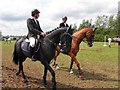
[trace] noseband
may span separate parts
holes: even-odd
[[[91,32],[90,35],[90,40],[92,43],[93,38],[92,37],[93,32]]]

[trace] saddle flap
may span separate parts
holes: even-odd
[[[26,52],[30,52],[30,41],[27,39],[26,39],[22,42],[21,47],[21,49]],[[38,43],[35,47],[35,52],[37,52],[40,47],[40,43]]]
[[[30,43],[28,39],[26,39],[22,42],[21,47],[23,51],[30,52],[30,44],[29,46]]]

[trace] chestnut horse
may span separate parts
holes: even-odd
[[[73,32],[72,38],[71,49],[68,54],[71,58],[70,73],[74,72],[72,70],[73,62],[75,62],[76,66],[77,64],[79,74],[82,80],[83,79],[84,79],[82,75],[82,71],[80,67],[80,64],[77,59],[76,56],[79,50],[79,45],[83,40],[86,36],[88,46],[91,47],[93,46],[93,43],[95,32],[97,28],[84,28],[80,30],[77,30],[74,34]],[[60,53],[60,49],[58,47],[57,52],[54,58],[54,62],[53,66],[58,67],[56,63],[56,59],[57,57]]]

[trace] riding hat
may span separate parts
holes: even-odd
[[[41,12],[37,9],[34,9],[33,11],[32,9],[31,16],[35,16],[34,15],[39,13]]]
[[[61,19],[66,19],[67,21],[67,17],[66,16]]]

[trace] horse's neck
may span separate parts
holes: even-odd
[[[63,33],[68,29],[66,28],[61,28],[57,30],[55,30],[46,36],[46,38],[57,44],[59,43],[60,39],[61,32],[62,33]]]
[[[52,44],[58,44],[59,42],[59,35],[55,35],[51,36],[46,36],[44,40],[47,41]]]
[[[61,34],[65,32],[67,30],[66,26],[65,28],[60,28],[56,30],[55,30],[46,36],[46,40],[53,43],[58,44],[60,42],[60,38]],[[47,40],[48,39],[50,40]]]
[[[80,44],[82,42],[85,36],[85,32],[81,31],[79,31],[74,34],[73,35],[77,40],[78,38],[77,43]]]

